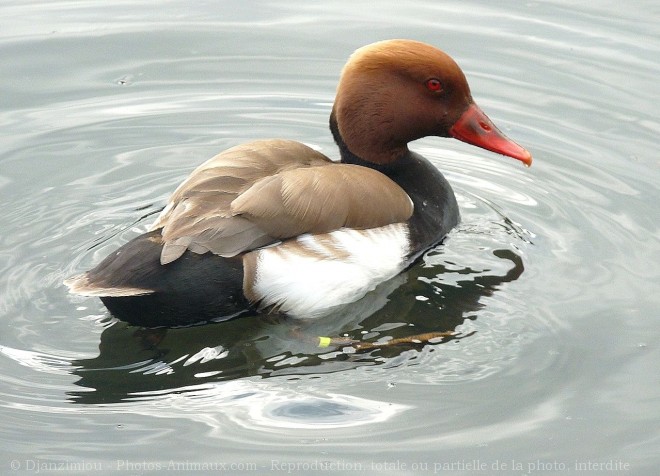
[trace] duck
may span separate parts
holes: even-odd
[[[265,139],[234,146],[201,164],[180,184],[148,231],[125,243],[90,270],[64,281],[71,294],[99,297],[111,314],[131,325],[146,327],[178,327],[263,313],[303,319],[319,318],[360,299],[378,285],[397,276],[443,239],[460,221],[459,207],[450,184],[434,164],[408,147],[410,142],[428,136],[452,138],[532,165],[531,153],[504,135],[474,102],[464,72],[448,54],[427,43],[406,39],[391,39],[361,47],[351,55],[341,72],[328,124],[341,158],[336,162],[308,145],[293,140]]]

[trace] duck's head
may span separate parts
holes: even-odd
[[[427,136],[452,137],[479,147],[511,157],[531,166],[532,158],[529,152],[502,134],[474,102],[464,74],[454,60],[444,52],[428,44],[410,40],[387,40],[365,46],[355,51],[343,69],[331,117],[342,140],[350,151],[362,159],[379,164],[391,163],[408,153],[408,142]]]

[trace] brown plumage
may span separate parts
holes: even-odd
[[[220,154],[198,167],[174,193],[167,207],[151,228],[156,230],[161,228],[164,244],[160,263],[166,264],[176,260],[187,250],[201,254],[209,251],[220,256],[228,257],[304,233],[324,233],[344,227],[359,229],[372,228],[405,221],[412,215],[413,207],[408,195],[394,181],[374,170],[354,165],[336,164],[320,153],[298,142],[274,139],[253,142],[232,148]]]
[[[408,40],[387,40],[362,47],[353,53],[343,70],[332,112],[338,119],[339,133],[352,152],[363,159],[376,163],[390,163],[403,156],[408,150],[408,143],[421,137],[434,135],[449,136],[448,130],[473,100],[463,72],[451,57],[433,46],[420,42]],[[429,91],[424,85],[429,78],[437,78],[444,89],[436,93]]]

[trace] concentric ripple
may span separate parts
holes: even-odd
[[[515,7],[484,4],[469,9],[462,2],[420,2],[409,10],[387,1],[376,13],[340,2],[344,7],[297,2],[265,6],[257,12],[243,5],[228,13],[202,3],[157,13],[138,2],[122,2],[106,7],[121,15],[100,23],[100,4],[49,3],[28,16],[20,6],[3,7],[8,23],[0,42],[3,58],[16,58],[13,67],[1,67],[8,92],[1,97],[0,178],[3,212],[0,246],[0,402],[5,422],[1,440],[16,454],[32,454],[35,440],[45,458],[107,454],[114,460],[160,445],[175,453],[195,440],[200,452],[222,451],[249,458],[258,444],[264,461],[282,450],[291,457],[341,447],[346,460],[367,463],[364,454],[383,454],[384,442],[412,455],[477,448],[494,459],[513,446],[531,455],[551,442],[574,459],[582,457],[572,446],[589,433],[593,458],[619,457],[623,448],[648,459],[653,408],[636,401],[644,411],[622,410],[621,401],[636,405],[632,394],[649,393],[654,338],[648,331],[658,283],[657,142],[660,124],[648,105],[659,75],[654,23],[625,14],[616,17],[608,6],[564,6],[561,1]],[[113,319],[97,299],[69,296],[61,280],[91,267],[148,226],[179,182],[195,167],[222,149],[256,138],[282,137],[300,140],[336,159],[337,153],[326,126],[341,64],[352,49],[371,40],[411,36],[443,46],[464,66],[476,101],[503,131],[535,155],[532,168],[449,139],[428,138],[411,145],[440,168],[455,188],[462,214],[461,224],[412,268],[329,318],[312,322],[254,316],[218,324],[166,330],[142,330]],[[361,352],[348,345],[318,347],[318,336],[338,337],[385,345]],[[437,337],[420,343],[416,337],[430,332]],[[603,431],[605,419],[621,431]],[[395,339],[410,339],[402,345],[386,345]]]

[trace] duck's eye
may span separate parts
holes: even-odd
[[[442,91],[442,83],[436,78],[432,78],[427,80],[425,84],[426,84],[427,89],[433,92],[437,92]]]

